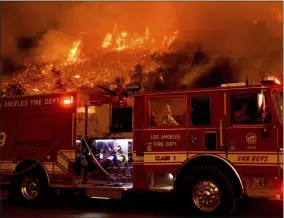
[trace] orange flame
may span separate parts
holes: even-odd
[[[26,89],[28,94],[37,93],[47,93],[61,90],[60,83],[65,91],[73,91],[82,88],[90,89],[94,88],[96,84],[107,83],[112,84],[115,77],[127,77],[126,80],[130,80],[129,76],[133,70],[133,66],[137,64],[143,65],[143,73],[147,74],[147,72],[153,71],[158,67],[159,63],[155,62],[150,55],[153,50],[157,52],[164,51],[169,48],[176,39],[178,35],[178,31],[176,31],[171,35],[163,37],[165,38],[159,43],[150,33],[149,28],[146,28],[141,35],[136,33],[132,34],[126,31],[117,32],[116,25],[112,33],[107,33],[101,45],[101,47],[108,52],[103,52],[91,57],[82,59],[81,52],[81,47],[83,43],[83,39],[75,40],[66,56],[66,59],[58,65],[54,66],[52,63],[39,67],[35,65],[27,65],[24,71],[20,75],[15,75],[10,82],[23,84]],[[60,72],[59,76],[54,74],[54,67]],[[133,50],[137,48],[144,48],[142,49]],[[125,53],[121,53],[120,51],[125,51]],[[2,84],[4,88],[6,83]]]
[[[136,34],[132,35],[125,31],[115,34],[116,30],[116,26],[112,34],[108,33],[107,33],[102,44],[102,48],[109,49],[115,51],[122,51],[127,49],[131,49],[150,46],[153,48],[154,45],[156,41],[154,37],[150,39],[150,33],[149,28],[146,28],[143,34],[142,35]],[[162,42],[160,47],[161,49],[165,49],[169,48],[176,39],[178,34],[178,30],[174,32],[172,36],[165,36],[163,41]]]
[[[67,62],[77,62],[79,59],[80,50],[79,49],[80,46],[82,41],[81,40],[77,40],[73,42],[73,45],[69,53],[69,55],[67,59]]]
[[[110,33],[106,34],[106,35],[102,44],[102,47],[105,48],[109,47],[111,44],[112,38],[112,34],[108,34]]]

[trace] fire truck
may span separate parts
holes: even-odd
[[[87,197],[95,198],[120,199],[127,192],[138,190],[148,192],[167,192],[174,193],[186,204],[201,212],[211,214],[220,212],[227,213],[234,211],[239,199],[243,197],[255,197],[281,200],[283,195],[283,88],[279,81],[273,78],[267,78],[257,85],[249,85],[245,83],[224,84],[219,87],[187,90],[139,92],[141,86],[134,82],[125,86],[129,95],[121,95],[123,88],[118,89],[119,96],[113,92],[106,94],[95,92],[73,92],[42,95],[1,97],[1,136],[0,167],[2,189],[6,184],[12,197],[28,202],[34,202],[43,199],[51,188],[68,188],[76,190],[83,190]]]

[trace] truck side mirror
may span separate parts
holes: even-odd
[[[259,112],[261,112],[261,119],[264,121],[266,118],[266,106],[265,95],[263,93],[259,93],[257,97],[257,101],[258,107]]]
[[[275,128],[273,124],[265,124],[263,128],[262,135],[264,137],[268,137],[269,133],[268,135],[269,132],[269,129],[271,129]]]

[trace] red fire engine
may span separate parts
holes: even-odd
[[[276,81],[266,79],[259,85],[249,86],[245,83],[225,84],[217,88],[196,89],[175,91],[162,91],[143,93],[136,92],[130,98],[118,97],[96,93],[77,92],[7,97],[1,98],[1,149],[0,156],[1,184],[9,184],[11,195],[29,202],[42,199],[50,188],[66,187],[84,190],[88,197],[99,198],[121,198],[124,192],[137,190],[152,191],[173,192],[202,212],[214,213],[219,211],[226,212],[231,211],[242,196],[282,199],[283,155],[283,87]],[[130,84],[125,89],[131,93],[138,90],[137,84]]]

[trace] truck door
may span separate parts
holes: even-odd
[[[154,173],[153,170],[157,173],[175,172],[178,166],[180,166],[187,158],[187,106],[187,95],[158,95],[156,96],[145,96],[144,100],[144,121],[145,125],[143,131],[144,155],[144,168],[146,171]]]
[[[215,153],[220,155],[225,154],[224,145],[224,134],[223,123],[225,111],[224,104],[224,93],[219,91],[209,91],[203,92],[201,91],[199,92],[190,93],[188,97],[189,100],[188,105],[189,116],[188,133],[188,143],[189,157],[193,156],[200,153],[207,151],[211,153]]]
[[[282,130],[278,130],[277,123],[276,124],[277,115],[274,110],[271,98],[267,90],[256,89],[255,90],[245,91],[236,90],[227,92],[227,115],[226,142],[228,150],[228,157],[230,161],[237,165],[244,166],[277,166],[277,159],[278,135],[282,134]],[[269,173],[276,174],[272,173],[273,169],[269,168]],[[263,168],[261,167],[264,173]]]

